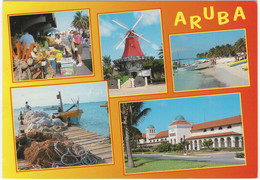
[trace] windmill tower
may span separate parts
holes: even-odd
[[[127,31],[124,37],[120,43],[116,46],[116,51],[123,43],[125,44],[124,51],[121,58],[117,60],[114,60],[115,65],[119,67],[121,69],[126,69],[129,73],[133,75],[133,74],[137,75],[140,71],[142,69],[142,65],[145,60],[146,59],[151,57],[149,57],[145,56],[140,46],[139,39],[139,38],[147,42],[147,43],[151,43],[142,36],[138,34],[134,31],[134,29],[141,20],[142,19],[144,15],[142,15],[137,21],[132,28],[128,28],[117,21],[115,20],[111,20],[115,23],[121,27],[127,30]]]

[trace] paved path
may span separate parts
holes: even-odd
[[[142,94],[153,93],[157,93],[166,92],[166,85],[164,84],[162,85],[149,85],[146,87],[127,88],[121,89],[109,89],[109,95],[112,96],[116,96],[129,95]]]
[[[245,160],[234,159],[235,155],[235,152],[226,152],[224,153],[215,153],[209,154],[205,156],[179,156],[163,154],[133,154],[133,157],[138,158],[150,158],[154,159],[171,160],[177,160],[192,161],[196,161],[213,163],[217,163],[232,164],[245,164]]]

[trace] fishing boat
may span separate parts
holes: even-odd
[[[191,71],[195,70],[199,70],[204,69],[210,67],[210,66],[212,62],[207,60],[199,62],[196,62],[190,65],[185,67],[185,69]]]
[[[231,68],[232,67],[240,64],[247,63],[247,59],[243,59],[243,60],[236,61],[228,64]]]
[[[212,62],[207,60],[201,62],[198,62],[196,69],[195,67],[195,71],[196,70],[204,69],[209,67],[210,66]]]
[[[70,122],[72,124],[79,124],[80,118],[81,120],[81,115],[83,114],[83,110],[79,109],[79,98],[75,103],[72,99],[73,104],[70,108],[65,111],[63,110],[63,106],[62,102],[61,93],[59,92],[58,96],[57,94],[57,99],[61,100],[60,101],[60,107],[58,109],[58,113],[54,114],[55,117],[59,118],[63,121],[66,122]],[[77,108],[76,109],[72,110],[73,108]]]
[[[248,70],[248,64],[247,64],[241,69]]]
[[[43,108],[44,111],[55,110],[59,109],[58,108],[58,106],[51,106],[49,107]]]
[[[104,103],[106,104],[100,104],[100,107],[108,107],[108,102]]]

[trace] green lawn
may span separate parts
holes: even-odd
[[[145,158],[134,158],[134,163],[136,167],[133,168],[126,168],[126,173],[137,173],[142,172],[161,171],[171,170],[184,169],[201,168],[210,167],[223,166],[227,166],[227,164],[214,163],[200,162],[191,161],[171,160],[164,160]],[[127,166],[127,162],[125,165]]]

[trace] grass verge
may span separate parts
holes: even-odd
[[[229,166],[226,164],[216,163],[200,162],[192,161],[172,160],[165,160],[146,158],[134,158],[135,167],[133,168],[126,169],[126,173],[134,173],[147,172],[158,171],[175,170],[184,169],[203,168],[210,167],[225,166]],[[126,167],[127,167],[127,162],[125,163]]]

